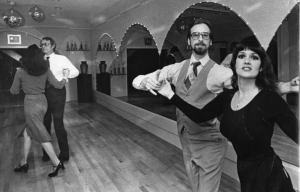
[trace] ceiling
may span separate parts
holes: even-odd
[[[23,26],[30,27],[58,27],[81,28],[92,28],[120,16],[126,12],[144,5],[149,2],[154,0],[11,0],[17,4],[13,8],[20,13],[21,13],[24,18]],[[225,12],[231,12],[224,7],[214,3],[199,3],[192,6],[192,9],[181,10],[184,12],[179,17],[177,21],[182,21],[184,18],[186,23],[187,19],[192,19],[200,16],[204,19],[209,14],[209,20],[217,27],[219,23],[228,27],[229,23],[235,24],[241,20],[234,14],[227,14],[225,19],[220,19],[220,15],[212,13],[207,13],[213,10],[220,10]],[[32,19],[28,14],[30,9],[35,6],[35,5],[42,9],[46,17],[43,21],[39,23]],[[12,7],[10,4],[11,1],[5,0],[0,0],[0,13],[1,15]],[[0,28],[10,28],[1,18],[0,20]]]
[[[35,27],[37,26],[58,27],[85,28],[91,28],[95,26],[105,22],[120,15],[125,12],[129,11],[138,7],[151,0],[11,0],[17,4],[13,8],[20,13],[21,13],[24,18],[24,26],[31,26]],[[46,18],[43,22],[39,23],[34,20],[28,15],[30,8],[34,7],[35,5],[42,9],[45,14]],[[1,15],[12,7],[9,0],[0,0],[0,11]],[[0,28],[8,28],[8,27],[1,18]]]

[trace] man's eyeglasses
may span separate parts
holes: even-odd
[[[191,34],[191,38],[194,40],[198,40],[201,34],[202,38],[202,39],[207,40],[210,38],[210,33],[206,32],[201,32],[203,33],[197,32],[195,32]]]
[[[40,47],[47,47],[51,45],[50,43],[42,43],[41,42]]]

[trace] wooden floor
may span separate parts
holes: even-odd
[[[149,133],[128,121],[105,108],[95,103],[85,104],[79,104],[76,102],[67,102],[64,121],[68,134],[71,158],[64,171],[60,171],[58,176],[54,178],[48,178],[47,174],[52,172],[52,167],[50,162],[45,162],[41,161],[42,151],[40,144],[34,142],[28,159],[29,167],[29,173],[13,173],[14,166],[18,164],[20,159],[20,139],[15,138],[16,132],[21,128],[25,121],[23,111],[23,107],[5,108],[5,113],[0,113],[0,192],[75,192],[191,192],[186,176],[182,158],[182,153],[180,149]],[[223,174],[220,189],[221,192],[239,192],[239,183],[227,176]],[[53,141],[56,152],[58,152],[57,142],[53,133]]]

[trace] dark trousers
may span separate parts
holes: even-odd
[[[46,113],[44,117],[44,124],[49,134],[51,134],[51,126],[52,120],[53,118],[54,127],[59,147],[60,151],[59,158],[66,160],[70,159],[69,158],[69,149],[68,142],[67,133],[65,129],[63,121],[65,104],[66,100],[66,91],[65,87],[61,89],[57,89],[52,86],[47,88],[46,87],[45,94],[48,104],[48,108]],[[43,149],[43,155],[47,157],[47,154]]]

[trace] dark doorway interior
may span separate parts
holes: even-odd
[[[167,49],[163,49],[161,54],[159,56],[159,54],[157,49],[136,49],[128,48],[127,51],[127,72],[128,92],[128,96],[133,96],[149,94],[148,92],[136,90],[132,85],[132,83],[133,79],[139,75],[142,75],[147,74],[155,71],[158,69],[160,69],[166,58],[167,54]]]
[[[0,108],[19,106],[23,106],[24,102],[24,92],[21,90],[19,94],[15,95],[12,95],[9,90],[13,82],[13,81],[17,68],[21,67],[19,60],[20,56],[21,58],[23,54],[25,50],[26,49],[6,49],[2,48],[1,50],[0,48]]]

